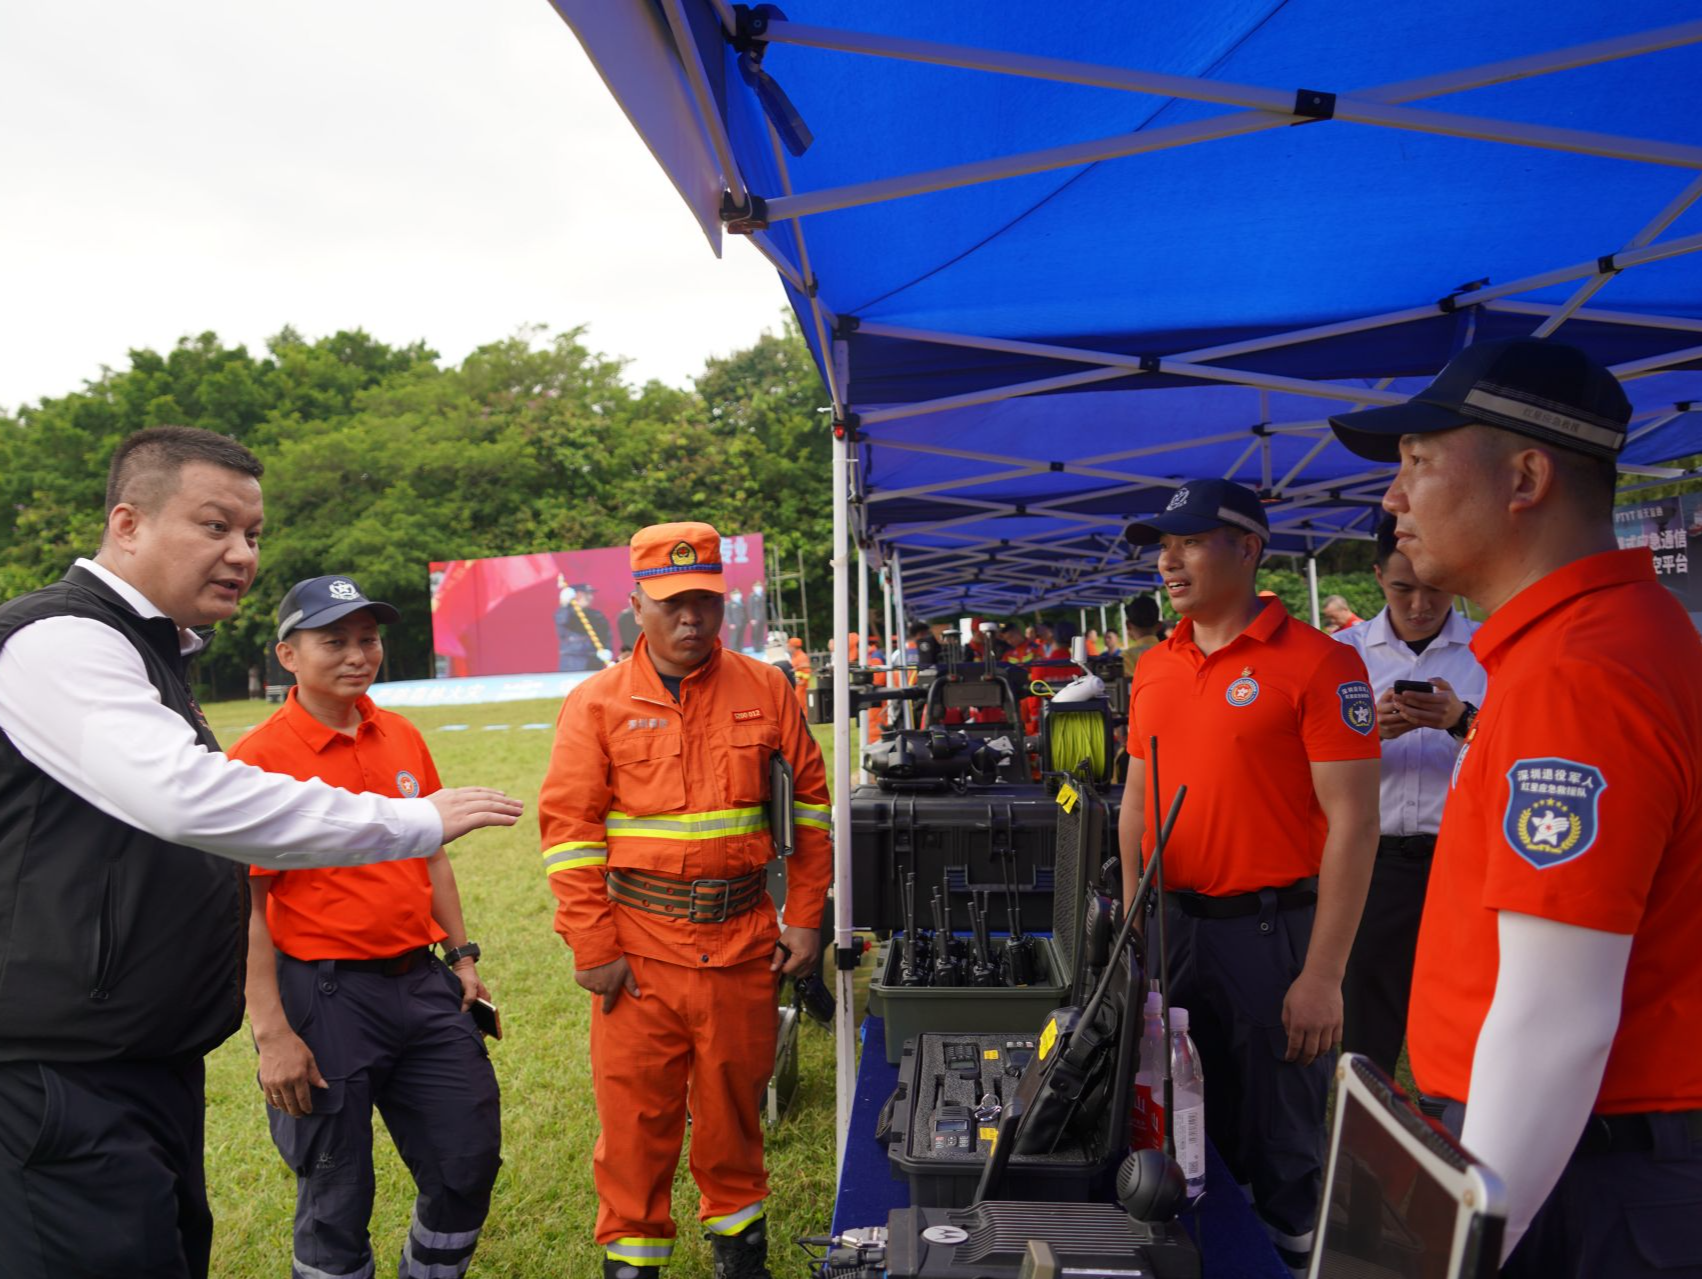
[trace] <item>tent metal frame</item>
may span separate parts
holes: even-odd
[[[842,1166],[855,1079],[852,971],[857,954],[849,899],[851,766],[848,651],[852,555],[888,566],[896,626],[952,601],[966,610],[1011,612],[1122,599],[1152,583],[1140,557],[1121,558],[1120,519],[1070,508],[1116,495],[1173,487],[1178,480],[1118,469],[1117,464],[1197,447],[1200,439],[1153,445],[1064,463],[872,435],[865,428],[929,414],[1155,374],[1258,389],[1263,410],[1271,390],[1358,406],[1402,402],[1384,380],[1360,386],[1282,377],[1222,365],[1238,356],[1476,309],[1531,317],[1542,336],[1574,319],[1698,334],[1702,320],[1607,311],[1586,305],[1620,271],[1702,249],[1702,234],[1659,240],[1664,230],[1702,196],[1702,173],[1622,246],[1600,258],[1503,283],[1465,287],[1437,302],[1180,353],[1138,356],[988,335],[949,333],[873,323],[833,314],[821,300],[802,221],[810,215],[1309,123],[1335,121],[1702,170],[1702,147],[1406,106],[1414,102],[1702,42],[1701,20],[1344,93],[1241,84],[773,20],[762,33],[767,42],[1217,104],[1236,109],[1204,119],[806,192],[794,191],[784,149],[771,125],[768,134],[780,190],[762,197],[769,223],[791,222],[797,262],[764,227],[739,227],[807,305],[833,413],[832,492],[834,611],[834,806],[837,1148]],[[1273,424],[1262,410],[1228,475],[1258,459],[1261,487],[1280,500],[1270,511],[1274,535],[1301,540],[1316,615],[1316,553],[1338,540],[1367,538],[1390,470],[1381,469],[1308,484],[1294,483],[1333,439],[1325,419]],[[852,404],[848,320],[862,333],[1084,365],[1072,372],[910,404]],[[722,174],[726,209],[749,211],[756,207],[701,62],[682,0],[661,2],[697,115]],[[866,481],[878,449],[949,456],[998,468],[952,482],[881,491]],[[964,497],[964,490],[1058,471],[1107,480],[1113,487],[1022,503]],[[966,513],[892,528],[875,524],[881,503],[909,497]],[[1000,539],[956,528],[984,522],[992,514],[1050,519],[1048,530]],[[1701,344],[1619,365],[1620,376],[1638,379],[1702,358]],[[1642,414],[1632,438],[1642,438],[1692,408],[1679,403]],[[1270,441],[1284,436],[1312,442],[1278,477]],[[1702,469],[1625,468],[1656,477],[1627,491],[1702,476]],[[1559,306],[1515,296],[1575,280],[1579,285]],[[728,38],[737,34],[737,16],[727,0],[706,0]],[[1240,439],[1236,431],[1210,436],[1214,443]]]

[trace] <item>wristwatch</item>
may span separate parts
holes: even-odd
[[[445,964],[452,967],[462,959],[470,958],[476,962],[480,959],[482,953],[479,944],[475,942],[469,941],[459,946],[451,948],[445,948],[442,953],[443,960]]]
[[[1449,734],[1462,740],[1469,734],[1472,724],[1478,713],[1478,708],[1468,701],[1464,701],[1462,714],[1456,724],[1446,730]]]

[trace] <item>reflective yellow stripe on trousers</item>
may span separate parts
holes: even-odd
[[[607,1258],[643,1267],[664,1267],[671,1258],[674,1240],[661,1238],[621,1237],[605,1245],[604,1251]]]

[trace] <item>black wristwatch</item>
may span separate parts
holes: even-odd
[[[445,948],[442,955],[445,964],[452,967],[462,959],[470,958],[476,962],[480,959],[482,951],[478,943],[470,941],[460,946],[452,948]]]
[[[1478,712],[1478,708],[1468,701],[1464,701],[1462,714],[1456,724],[1445,730],[1451,735],[1460,739],[1467,737]]]

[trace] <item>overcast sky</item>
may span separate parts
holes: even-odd
[[[299,0],[267,5],[219,0],[13,2],[0,5],[0,409],[78,389],[105,365],[123,369],[129,347],[169,348],[179,337],[210,329],[255,351],[286,323],[310,338],[357,326],[394,345],[422,338],[450,362],[531,322],[558,330],[586,323],[591,348],[630,358],[629,378],[685,382],[710,354],[730,352],[780,324],[785,298],[770,268],[734,236],[720,261],[547,0]]]

